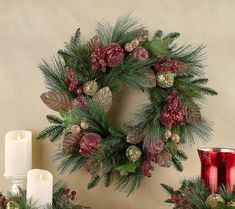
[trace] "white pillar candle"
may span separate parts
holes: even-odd
[[[52,203],[53,191],[53,178],[52,174],[48,171],[39,169],[35,169],[28,171],[27,178],[27,200],[33,199],[32,200],[37,202],[37,206],[41,207],[39,208],[44,208],[47,204],[51,204]]]
[[[27,171],[31,169],[32,167],[32,133],[31,131],[23,130],[14,130],[16,131],[11,131],[5,134],[5,175],[8,176],[21,176],[27,175]]]

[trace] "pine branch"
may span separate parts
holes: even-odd
[[[73,154],[65,156],[62,152],[61,154],[61,150],[59,147],[59,151],[54,155],[53,159],[56,161],[58,161],[58,169],[62,175],[63,174],[66,172],[71,173],[72,173],[81,169],[81,168],[85,163],[88,160],[83,156],[82,156],[78,153]]]
[[[182,172],[183,170],[183,166],[181,162],[178,158],[174,157],[172,157],[172,161],[173,165],[177,171],[178,171]]]
[[[107,187],[109,187],[113,181],[114,172],[112,171],[107,172],[104,176],[104,185]]]
[[[99,182],[101,178],[99,175],[95,175],[97,176],[92,177],[91,181],[89,182],[87,187],[88,189],[92,189],[92,188],[96,187]]]
[[[63,120],[61,120],[58,116],[52,115],[47,115],[46,117],[49,122],[49,123],[58,124],[63,124]]]
[[[61,125],[52,125],[46,128],[38,134],[37,138],[38,140],[42,140],[47,138],[51,138],[50,139],[52,142],[59,139],[59,138],[63,133],[64,131],[64,127]]]
[[[200,84],[198,85],[203,85],[208,83],[208,79],[206,78],[198,78],[193,80],[192,79],[191,84],[198,84],[196,85]]]
[[[186,153],[182,150],[177,150],[176,157],[180,160],[187,160],[187,157]]]
[[[161,184],[162,187],[166,190],[169,195],[174,195],[176,193],[174,189],[172,189],[174,188],[165,184]]]
[[[128,196],[135,190],[139,188],[144,178],[144,177],[141,171],[139,170],[135,172],[137,173],[130,173],[126,176],[119,176],[119,178],[116,187],[117,190],[123,191],[127,193],[127,197]]]

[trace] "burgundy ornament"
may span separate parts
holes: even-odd
[[[92,153],[96,150],[98,149],[99,143],[100,142],[102,138],[97,134],[93,133],[86,133],[82,138],[80,142],[80,149],[79,151],[81,155],[86,156],[90,155]]]
[[[123,62],[125,56],[123,48],[117,43],[113,43],[101,48],[102,47],[97,47],[94,52],[93,51],[91,55],[92,63],[92,67],[93,71],[97,71],[101,66],[101,71],[104,72],[106,71],[106,67],[114,67]]]
[[[155,71],[158,72],[170,72],[175,73],[180,72],[180,66],[178,61],[172,60],[162,57],[163,58],[159,58],[156,62],[155,67]]]
[[[161,114],[160,118],[160,122],[164,125],[170,128],[179,125],[183,125],[185,122],[185,109],[182,104],[182,102],[179,96],[177,96],[177,92],[173,90],[171,95],[167,98],[167,103],[164,107]]]
[[[233,192],[235,192],[235,149],[217,148],[202,148],[197,150],[200,158],[201,164],[201,178],[212,193],[216,193],[221,185],[223,185],[227,186],[227,189]]]
[[[157,141],[158,142],[147,144],[146,146],[147,152],[151,153],[155,155],[160,153],[164,150],[165,144],[163,140],[161,139]]]
[[[136,59],[140,61],[144,61],[148,59],[149,58],[149,54],[147,50],[144,48],[140,46],[136,46],[138,47],[135,47],[133,51],[132,51],[130,55]]]

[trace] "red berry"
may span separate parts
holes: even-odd
[[[71,194],[73,196],[77,195],[76,194],[76,191],[72,191]]]
[[[64,194],[66,194],[66,195],[70,193],[70,189],[69,188],[65,188],[64,190]]]

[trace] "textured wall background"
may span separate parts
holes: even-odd
[[[44,0],[38,1],[30,0],[0,0],[0,139],[0,189],[9,189],[9,183],[3,178],[4,166],[4,135],[8,130],[17,129],[28,129],[33,131],[35,135],[47,125],[45,117],[49,111],[39,99],[40,92],[45,91],[41,75],[37,69],[37,65],[42,57],[48,58],[64,45],[64,41],[68,40],[77,27],[81,27],[82,33],[91,38],[96,21],[103,18],[114,23],[116,17],[132,8],[136,16],[143,17],[143,21],[153,32],[157,29],[161,29],[167,32],[179,31],[182,35],[178,43],[192,43],[197,44],[204,43],[207,47],[206,74],[210,79],[210,83],[219,93],[218,97],[209,98],[207,105],[204,111],[207,117],[214,122],[214,136],[209,146],[235,147],[234,128],[235,124],[234,115],[235,97],[234,93],[235,71],[234,51],[235,47],[235,0],[199,0],[195,1],[181,0],[148,0],[144,1],[138,0],[101,0],[97,1],[93,0]],[[90,192],[86,190],[86,184],[88,180],[88,175],[82,172],[76,175],[61,177],[57,174],[55,165],[51,159],[55,146],[47,142],[40,143],[34,141],[34,167],[41,167],[52,171],[57,180],[63,178],[73,187],[79,191],[79,198],[82,203],[90,206],[94,209],[110,208],[115,209],[150,209],[154,208],[165,209],[169,207],[163,202],[166,196],[159,184],[164,181],[175,186],[185,176],[194,176],[199,174],[200,168],[196,150],[201,144],[191,147],[186,147],[186,151],[189,155],[189,160],[184,164],[185,168],[184,172],[178,173],[173,169],[156,169],[152,178],[146,179],[140,190],[127,199],[124,194],[104,188],[102,184]],[[119,123],[127,118],[144,99],[144,95],[129,89],[121,95],[123,99],[120,104],[116,100],[113,110],[113,118]]]

